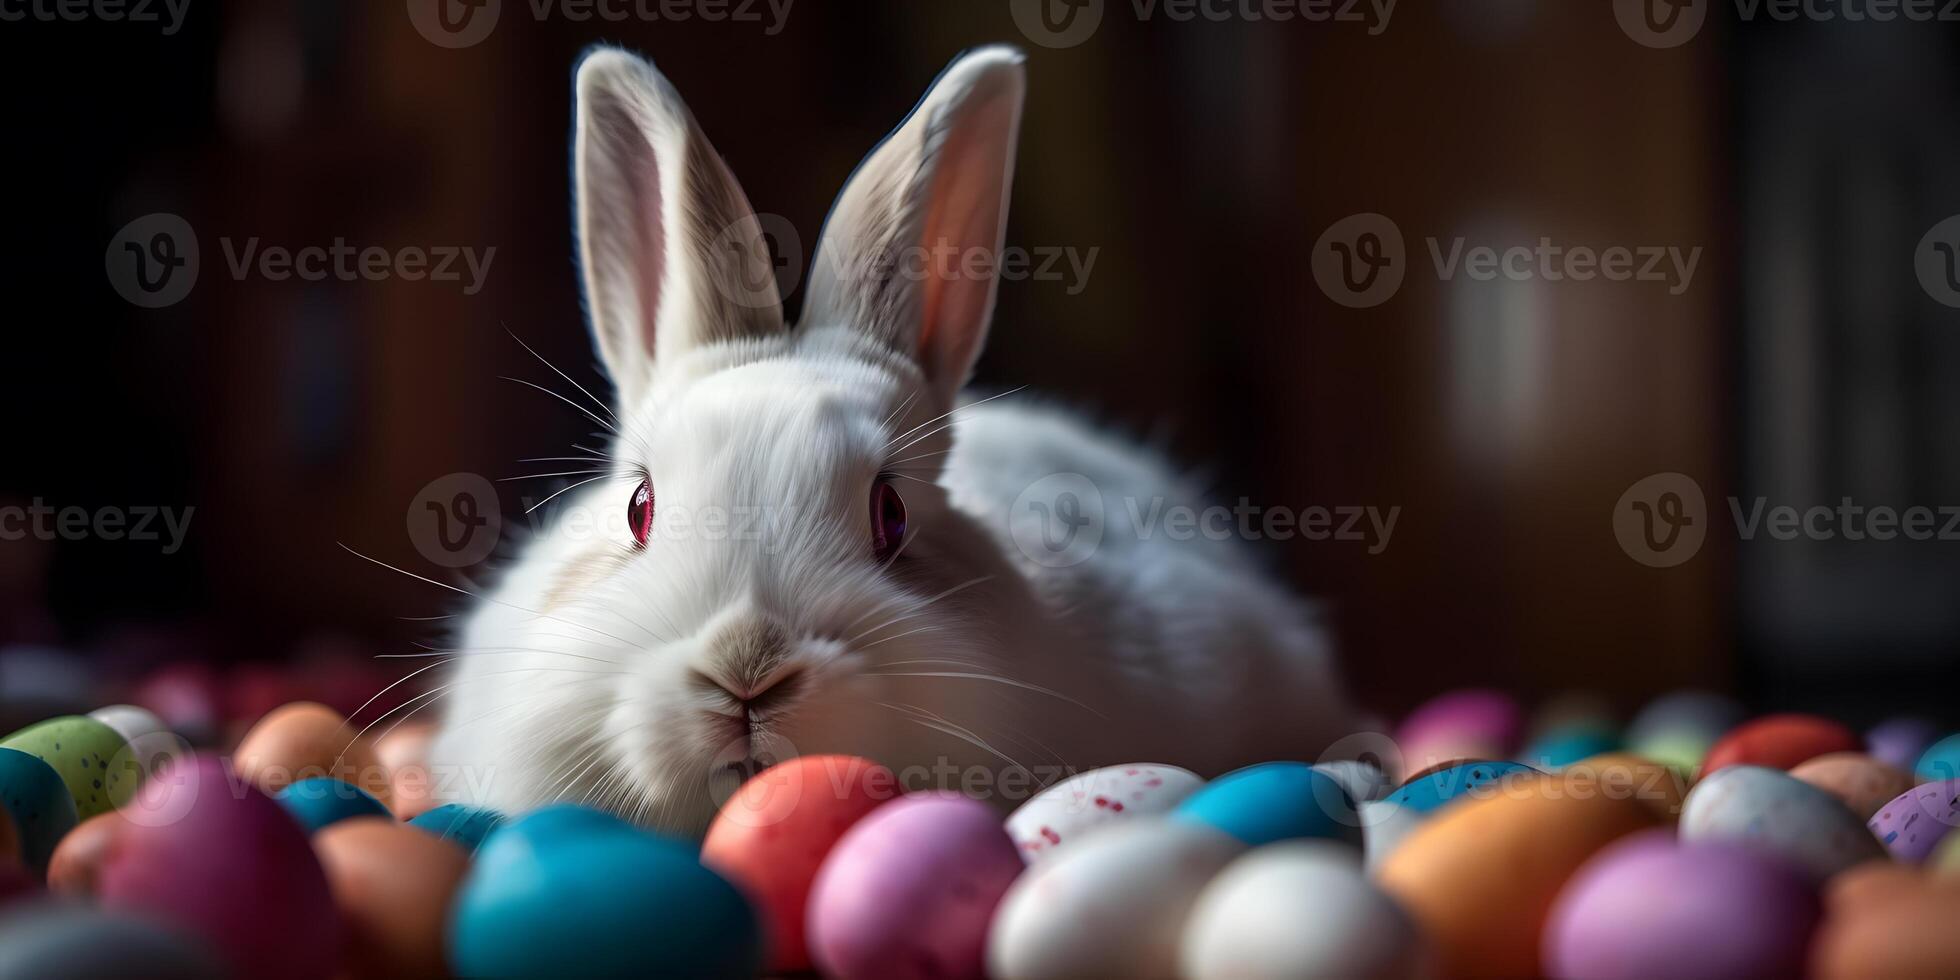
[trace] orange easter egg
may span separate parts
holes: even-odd
[[[736,884],[754,903],[767,930],[770,972],[802,971],[811,968],[804,933],[808,897],[819,867],[843,833],[874,809],[898,795],[897,779],[888,768],[866,759],[838,755],[805,756],[769,768],[743,784],[722,808],[710,828],[702,847],[702,862]]]
[[[295,781],[327,775],[362,788],[386,804],[391,796],[388,777],[367,738],[358,737],[359,729],[327,706],[309,702],[297,702],[278,707],[261,718],[238,744],[232,764],[239,775],[264,792],[274,795]]]
[[[349,934],[348,960],[353,976],[393,978],[435,977],[448,975],[445,950],[445,931],[449,907],[471,861],[465,851],[424,831],[377,816],[343,820],[315,833],[313,841]]]
[[[1911,774],[1882,763],[1867,755],[1855,752],[1833,752],[1806,761],[1790,769],[1790,775],[1822,790],[1841,801],[1861,820],[1869,820],[1884,805],[1912,788],[1916,784]]]
[[[1872,862],[1845,871],[1831,882],[1827,895],[1827,917],[1812,946],[1810,973],[1817,980],[1878,980],[1895,977],[1960,977],[1960,931],[1953,926],[1960,921],[1960,878],[1930,874],[1922,870],[1884,862]]]
[[[1437,946],[1447,975],[1465,977],[1512,977],[1537,975],[1542,933],[1551,907],[1565,881],[1595,852],[1621,837],[1662,823],[1654,809],[1639,800],[1602,793],[1588,781],[1548,775],[1509,784],[1498,794],[1451,805],[1419,827],[1381,864],[1377,882],[1411,912]]]
[[[81,897],[94,895],[97,875],[106,861],[120,833],[127,825],[127,821],[119,812],[109,812],[89,818],[63,837],[52,854],[48,867],[47,882],[49,890],[58,894]]]

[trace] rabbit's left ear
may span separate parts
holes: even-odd
[[[984,343],[994,303],[1025,80],[1022,53],[996,45],[969,52],[948,66],[909,117],[862,162],[835,202],[814,255],[803,323],[809,326],[850,325],[915,358],[931,383],[948,399],[964,383]]]
[[[600,351],[623,400],[631,401],[649,380],[656,362],[700,345],[772,334],[784,330],[780,301],[767,245],[746,197],[667,79],[641,58],[617,49],[599,48],[582,60],[577,72],[577,128],[574,153],[579,244],[587,309]]]

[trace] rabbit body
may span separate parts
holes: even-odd
[[[907,789],[948,788],[1010,806],[1071,771],[1135,760],[1180,765],[1208,775],[1267,758],[1313,758],[1347,722],[1323,636],[1303,604],[1268,576],[1234,539],[1168,533],[1161,515],[1205,501],[1157,455],[1020,394],[961,400],[990,319],[996,280],[924,265],[912,276],[890,258],[919,241],[999,252],[1021,99],[1021,57],[994,47],[962,56],[846,186],[818,244],[801,325],[785,326],[757,219],[665,79],[635,56],[602,49],[581,64],[575,166],[588,314],[618,395],[603,421],[615,431],[598,480],[567,495],[465,622],[445,693],[445,718],[431,754],[437,796],[516,812],[563,799],[608,808],[648,825],[699,834],[740,780],[787,756],[838,752],[889,765]]]

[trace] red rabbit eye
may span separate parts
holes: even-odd
[[[637,544],[644,546],[650,534],[654,512],[654,492],[649,480],[643,478],[633,493],[628,506],[628,522]]]
[[[903,501],[890,481],[881,479],[873,488],[870,501],[870,513],[874,554],[880,562],[889,560],[903,542],[907,526],[906,509]]]

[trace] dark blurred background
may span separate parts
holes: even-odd
[[[464,588],[496,566],[447,567],[416,546],[418,507],[446,474],[510,477],[577,467],[518,462],[589,445],[590,419],[504,374],[571,391],[510,335],[599,391],[576,291],[567,171],[571,68],[583,47],[606,40],[640,49],[676,83],[760,211],[780,216],[785,260],[801,261],[844,177],[961,48],[1003,40],[1028,49],[1030,82],[1008,243],[1095,258],[1087,276],[1005,283],[979,382],[1049,392],[1209,468],[1219,500],[1272,508],[1401,507],[1387,547],[1333,540],[1252,543],[1323,606],[1361,699],[1386,713],[1463,683],[1497,684],[1529,697],[1590,688],[1623,708],[1682,684],[1729,689],[1762,707],[1826,708],[1853,719],[1912,710],[1943,714],[1960,671],[1960,540],[1740,539],[1727,504],[1960,506],[1960,316],[1927,280],[1929,231],[1960,207],[1960,24],[1746,19],[1732,3],[1655,4],[1645,29],[1607,0],[1402,0],[1383,23],[1256,19],[1219,0],[1217,19],[1109,0],[1083,41],[1031,36],[1009,2],[794,2],[788,10],[696,3],[690,18],[577,19],[578,2],[505,0],[489,35],[459,48],[436,43],[401,0],[191,0],[178,25],[36,15],[0,22],[0,95],[6,107],[6,337],[0,505],[193,510],[180,549],[97,534],[16,535],[0,543],[0,642],[90,652],[98,669],[138,673],[185,657],[234,664],[439,643],[458,596],[351,555],[349,550]],[[1441,276],[1428,252],[1478,244],[1700,249],[1687,283]],[[482,283],[233,275],[225,254],[258,245],[495,248]],[[1389,300],[1359,309],[1334,300],[1313,275],[1315,248],[1331,225],[1364,212],[1385,215],[1406,239],[1404,284]],[[112,279],[125,228],[156,212],[181,216],[199,243],[199,275],[188,297],[155,309],[126,301]],[[1629,487],[1662,472],[1685,474],[1706,498],[1699,553],[1659,568],[1614,532]],[[570,479],[497,482],[507,544],[527,507]],[[1686,38],[1653,32],[1693,10],[1706,20]]]

